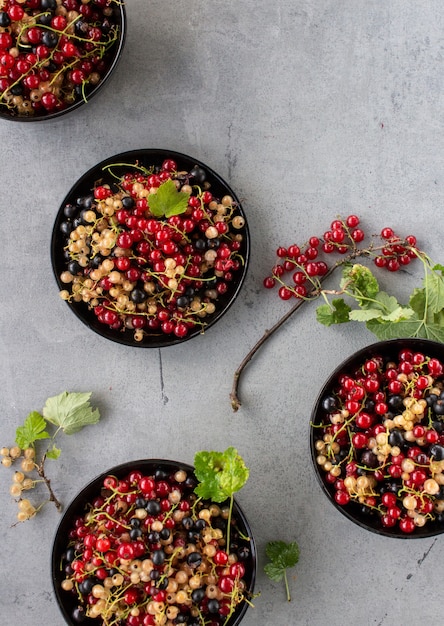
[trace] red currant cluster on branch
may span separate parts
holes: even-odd
[[[76,0],[1,0],[0,5],[0,106],[7,108],[12,116],[44,115],[62,110],[79,100],[86,99],[87,93],[100,82],[109,67],[112,55],[112,48],[118,39],[120,31],[112,5],[116,0],[92,0],[86,3]]]
[[[390,227],[383,228],[380,235],[383,244],[377,247],[372,240],[367,247],[359,248],[357,244],[361,244],[365,239],[365,232],[360,226],[360,218],[355,215],[350,215],[345,219],[337,219],[332,222],[329,230],[324,233],[322,237],[312,236],[303,247],[294,244],[276,249],[279,262],[273,266],[271,275],[265,278],[263,283],[265,288],[272,289],[278,284],[279,288],[278,295],[283,300],[289,300],[294,297],[301,299],[309,298],[318,295],[320,280],[331,272],[337,265],[360,256],[373,256],[375,265],[393,272],[408,264],[418,256],[415,251],[416,239],[412,234],[402,240]],[[343,259],[332,265],[327,264],[327,259],[334,253],[340,255]],[[286,280],[285,275],[291,273],[291,280]]]

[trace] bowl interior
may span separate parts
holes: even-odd
[[[170,475],[181,469],[185,470],[190,477],[194,478],[193,467],[185,463],[162,459],[143,459],[126,463],[113,467],[99,475],[84,487],[75,497],[66,509],[58,526],[54,539],[51,559],[52,581],[57,602],[67,624],[71,626],[77,626],[71,614],[78,604],[76,596],[62,590],[61,583],[65,579],[64,568],[64,557],[69,539],[68,534],[75,518],[84,514],[86,509],[86,505],[99,495],[105,477],[111,475],[119,479],[125,478],[129,473],[137,470],[146,475],[152,475],[158,470]],[[239,531],[240,537],[248,537],[249,557],[244,561],[246,570],[244,578],[248,593],[253,593],[256,575],[257,563],[257,555],[256,546],[248,520],[238,504],[235,500],[233,510],[233,518]],[[237,626],[242,619],[248,607],[248,603],[242,602],[237,608],[226,626]],[[83,624],[97,625],[98,619],[85,618]]]
[[[109,19],[118,29],[118,36],[115,42],[103,55],[103,62],[106,64],[104,72],[97,84],[88,86],[85,92],[85,97],[80,97],[72,104],[63,109],[57,110],[51,112],[32,115],[19,115],[14,111],[3,106],[0,106],[0,119],[17,122],[32,122],[53,120],[76,110],[83,105],[89,102],[102,88],[113,73],[121,57],[126,38],[126,28],[127,22],[125,4],[112,2],[112,14]]]
[[[376,514],[369,514],[368,510],[364,511],[362,505],[353,500],[344,506],[337,504],[334,498],[335,488],[326,481],[326,473],[318,464],[316,460],[319,453],[316,451],[315,444],[319,436],[319,425],[325,423],[327,413],[322,406],[323,400],[337,388],[340,376],[344,374],[351,374],[368,359],[377,356],[390,360],[396,360],[401,350],[410,350],[444,361],[444,345],[428,340],[410,338],[412,339],[397,339],[375,343],[353,354],[337,367],[324,384],[317,398],[313,408],[310,426],[310,448],[312,461],[318,481],[323,491],[335,508],[350,520],[363,528],[384,536],[406,539],[433,536],[444,532],[444,521],[429,521],[422,527],[417,527],[413,533],[404,533],[397,527],[390,528],[382,525],[380,516]]]
[[[142,342],[135,341],[132,331],[117,331],[99,322],[93,311],[84,303],[71,302],[68,305],[81,321],[98,334],[115,342],[134,347],[162,347],[175,345],[202,334],[222,317],[234,302],[244,282],[250,257],[250,239],[248,227],[240,201],[234,192],[220,176],[205,164],[189,156],[172,151],[160,149],[144,149],[125,152],[106,159],[86,172],[73,186],[63,201],[58,212],[53,229],[51,245],[51,256],[53,269],[58,286],[62,290],[67,287],[60,281],[60,275],[66,268],[64,249],[67,237],[61,233],[60,227],[65,219],[64,208],[67,203],[75,203],[77,198],[90,194],[98,180],[111,184],[116,180],[114,176],[123,176],[128,170],[128,166],[113,167],[114,178],[105,168],[116,163],[129,164],[137,164],[143,167],[160,167],[165,159],[174,159],[180,171],[189,171],[195,166],[202,168],[206,174],[206,180],[210,185],[210,189],[213,196],[220,198],[230,194],[237,206],[235,213],[244,218],[245,224],[242,230],[243,238],[239,252],[243,259],[242,267],[235,272],[226,292],[218,296],[215,312],[205,318],[205,325],[191,330],[184,338],[179,338],[174,335],[161,333],[160,331],[147,331],[147,335]]]

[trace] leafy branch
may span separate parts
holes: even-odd
[[[390,228],[381,230],[381,238],[387,240],[376,246],[372,240],[366,247],[358,247],[352,232],[345,221],[336,220],[343,239],[337,244],[329,238],[325,238],[322,243],[324,251],[339,251],[343,256],[328,268],[324,262],[325,270],[319,275],[313,275],[306,258],[302,262],[303,250],[300,257],[286,256],[284,266],[274,266],[272,276],[264,282],[265,286],[281,285],[279,296],[285,300],[295,296],[297,301],[271,328],[267,330],[243,359],[234,373],[230,399],[233,411],[237,411],[241,405],[239,394],[240,381],[245,368],[264,344],[296,313],[303,304],[322,297],[325,302],[316,309],[317,321],[326,326],[354,321],[365,323],[367,329],[380,340],[404,337],[421,337],[444,343],[444,266],[433,263],[427,255],[416,248],[416,240],[412,235],[401,241]],[[374,258],[376,266],[394,271],[417,258],[423,263],[424,277],[421,286],[413,289],[406,305],[399,302],[396,297],[380,289],[377,279],[369,268],[355,261],[365,258]],[[288,283],[283,275],[285,263],[302,276],[306,286],[298,290],[298,285]],[[323,288],[323,282],[340,269],[342,273],[338,289],[330,290]],[[364,233],[360,230],[359,241],[364,238]],[[357,216],[350,216],[358,223]]]
[[[56,444],[56,439],[60,434],[71,435],[79,431],[85,426],[98,423],[100,416],[99,410],[92,408],[89,401],[91,393],[64,392],[56,396],[48,398],[41,413],[33,411],[27,416],[22,425],[16,428],[15,445],[10,448],[1,448],[2,465],[9,467],[16,461],[21,460],[21,471],[16,471],[10,490],[11,495],[19,498],[19,506],[18,521],[24,521],[34,516],[42,506],[34,507],[27,498],[22,498],[22,492],[35,487],[40,482],[44,483],[49,493],[49,501],[53,503],[59,511],[63,508],[52,488],[51,482],[46,472],[46,461],[50,459],[57,460],[62,452]],[[37,458],[37,447],[41,442],[45,442],[44,449]],[[30,476],[35,472],[40,479],[36,480]]]

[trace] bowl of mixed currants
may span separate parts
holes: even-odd
[[[56,598],[66,623],[72,626],[82,623],[94,626],[172,626],[183,624],[190,626],[235,626],[240,623],[251,601],[256,573],[256,548],[247,519],[238,504],[216,503],[199,498],[195,492],[197,481],[192,466],[174,461],[151,459],[130,462],[110,469],[89,483],[74,499],[65,512],[56,533],[52,556],[52,578]]]
[[[430,340],[413,338],[382,341],[358,351],[343,362],[326,381],[314,406],[310,428],[310,446],[315,471],[324,492],[337,509],[348,518],[362,527],[388,537],[408,538],[433,536],[444,531],[444,345]]]
[[[5,0],[0,7],[0,118],[15,121],[36,121],[53,119],[77,109],[92,98],[102,87],[113,72],[122,54],[126,31],[126,15],[124,2],[116,0],[92,0],[85,2],[78,0]]]
[[[64,199],[55,222],[52,239],[52,263],[61,296],[77,316],[94,331],[107,338],[126,345],[145,347],[160,347],[177,344],[202,334],[225,314],[238,296],[246,275],[250,251],[249,231],[244,212],[235,193],[221,177],[207,166],[191,157],[171,151],[147,149],[118,154],[103,161],[83,175]]]

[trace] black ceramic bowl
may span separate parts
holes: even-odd
[[[144,339],[136,342],[133,330],[124,327],[116,330],[99,321],[92,307],[84,302],[69,301],[68,305],[81,321],[101,336],[124,345],[139,347],[162,347],[177,344],[196,336],[201,335],[224,315],[238,296],[246,275],[250,253],[250,240],[248,226],[241,204],[234,192],[220,176],[206,165],[189,156],[168,150],[156,149],[143,149],[121,153],[106,159],[86,172],[74,185],[63,200],[54,224],[51,247],[52,264],[57,283],[61,291],[68,288],[60,279],[63,272],[67,269],[68,263],[65,250],[69,235],[63,232],[66,224],[65,206],[70,205],[77,206],[75,217],[82,213],[83,207],[77,205],[86,196],[90,195],[99,181],[103,184],[109,183],[114,189],[117,180],[129,171],[135,171],[132,166],[159,169],[167,158],[174,160],[179,171],[189,172],[195,168],[206,179],[200,184],[207,186],[214,197],[220,199],[227,195],[232,197],[234,210],[233,215],[244,221],[244,226],[238,231],[242,238],[236,257],[241,260],[238,269],[232,272],[231,280],[225,283],[226,291],[219,294],[214,302],[215,310],[201,319],[185,336],[179,337],[172,333],[167,334],[156,328],[144,328]],[[196,228],[188,237],[205,239]],[[203,282],[199,292],[204,292],[209,282]],[[217,243],[225,241],[225,235],[217,238]],[[206,276],[214,276],[215,272],[211,271]],[[112,165],[112,173],[106,168]],[[210,245],[209,239],[204,245]],[[118,166],[113,164],[126,164]]]
[[[85,19],[81,16],[74,19],[75,27],[74,38],[70,40],[78,45],[79,64],[83,60],[88,63],[93,62],[84,75],[87,82],[74,84],[69,81],[68,73],[75,68],[75,56],[68,56],[62,63],[55,63],[51,57],[60,51],[50,43],[48,55],[32,62],[23,71],[22,77],[9,78],[10,85],[6,88],[0,87],[0,119],[21,122],[31,122],[52,120],[76,110],[92,99],[102,88],[113,73],[122,54],[126,37],[126,16],[125,3],[113,0],[105,9],[97,7],[92,1],[85,10],[98,11],[99,22],[103,30],[102,38],[92,51],[87,49],[86,39],[91,36],[88,28],[94,25],[93,17]],[[38,93],[41,84],[46,82],[49,86],[47,91],[52,90],[54,81],[60,80],[60,88],[59,101],[65,102],[63,94],[74,93],[74,99],[63,107],[49,108],[42,107],[33,111],[32,107],[28,106],[27,112],[20,110],[11,100],[15,93],[28,103],[39,99]],[[34,9],[24,7],[27,14],[40,14],[39,20],[43,20],[45,15],[53,16],[57,15],[55,11],[56,4],[50,0],[46,0],[45,9],[39,2]],[[36,50],[44,41],[33,45],[25,42],[18,46],[23,62],[27,63],[26,54],[38,55]],[[50,23],[41,24],[38,20],[37,25],[46,36],[64,32],[64,28],[57,29]],[[39,87],[33,88],[27,86],[26,82],[32,74],[38,76],[39,71],[46,71],[47,76],[42,77]],[[83,7],[79,1],[78,8]],[[90,79],[94,74],[96,78]]]
[[[76,519],[82,517],[88,509],[88,505],[101,495],[104,479],[109,476],[115,477],[119,480],[124,479],[135,472],[140,472],[144,476],[154,476],[156,481],[162,481],[173,475],[180,470],[185,470],[188,478],[183,489],[183,494],[192,493],[196,484],[193,467],[187,464],[174,461],[159,459],[146,459],[130,462],[111,468],[87,484],[73,500],[64,513],[56,532],[52,552],[51,563],[53,587],[58,605],[67,624],[71,626],[75,626],[79,623],[73,617],[73,612],[79,605],[78,598],[76,593],[63,590],[61,586],[66,576],[65,571],[67,564],[66,560],[68,544],[73,543],[69,538],[69,534],[72,529]],[[232,550],[238,550],[247,549],[248,555],[244,555],[242,561],[245,567],[245,574],[243,578],[246,586],[245,597],[249,597],[253,592],[256,576],[257,560],[256,547],[249,523],[239,505],[235,501],[233,509],[231,540]],[[245,600],[238,604],[226,626],[237,626],[241,621],[249,605]],[[83,625],[98,626],[102,624],[102,619],[89,617],[82,620]],[[218,516],[211,521],[213,525],[217,524]],[[235,541],[237,548],[232,547]],[[146,540],[147,534],[142,535]],[[143,560],[145,556],[138,557]],[[133,485],[137,484],[134,480]]]
[[[380,382],[379,391],[367,392],[360,402],[361,409],[345,418],[345,430],[335,433],[331,429],[332,417],[344,408],[348,397],[338,397],[339,380],[346,375],[356,381],[366,362],[381,356],[382,372],[389,362],[400,363],[399,356],[402,351],[435,359],[444,364],[444,344],[422,339],[396,339],[376,343],[358,351],[339,365],[324,384],[314,405],[310,427],[310,449],[316,475],[324,493],[338,511],[363,528],[387,537],[406,538],[418,538],[436,535],[444,532],[444,516],[439,512],[444,511],[444,489],[439,481],[439,492],[430,495],[429,483],[425,492],[425,481],[421,482],[421,474],[415,475],[415,482],[410,484],[412,467],[407,464],[410,474],[399,477],[400,469],[389,469],[393,458],[390,448],[398,449],[404,457],[413,457],[414,469],[424,469],[430,478],[430,461],[444,459],[444,422],[444,415],[439,414],[441,401],[435,406],[436,398],[429,397],[422,419],[420,412],[414,419],[413,424],[423,425],[426,430],[435,430],[430,443],[419,438],[412,439],[412,432],[407,435],[401,420],[394,425],[389,421],[384,424],[385,419],[392,420],[403,413],[406,407],[395,396],[403,398],[409,395],[406,387],[412,388],[413,382],[403,384],[403,390],[396,394],[388,390],[390,377],[385,374],[377,375]],[[360,476],[377,476],[369,491],[362,492],[350,481],[353,494],[374,497],[374,501],[359,501],[353,496],[348,503],[344,503],[343,494],[338,497],[342,502],[338,503],[335,498],[337,487],[341,487],[340,491],[349,491],[334,480],[344,480],[350,472],[357,480]],[[369,456],[367,445],[360,449],[350,445],[351,437],[358,432],[369,438],[376,436],[372,428],[380,424],[387,426],[388,448],[374,448]],[[420,525],[405,533],[400,526],[400,519],[408,513],[403,505],[404,497],[412,494],[416,499],[416,508],[411,515],[420,515]],[[382,501],[382,494],[388,490],[396,495],[396,504],[388,526],[383,523],[383,516],[390,513]],[[324,434],[331,435],[341,449],[329,453],[328,448],[322,449]],[[375,412],[375,395],[383,391],[384,398],[376,398],[387,404],[388,412],[381,416]],[[366,429],[366,415],[357,425],[356,418],[361,412],[371,416],[372,425]],[[440,389],[444,388],[444,375],[438,375],[439,368],[433,376]],[[325,468],[322,456],[339,468],[331,474],[329,465]],[[353,474],[353,468],[346,469],[349,461],[356,461],[358,468]],[[430,394],[430,387],[419,392],[424,400]],[[355,395],[353,389],[360,385],[351,385],[350,394]],[[396,519],[396,507],[402,514]],[[436,491],[437,487],[433,482],[431,491]],[[428,374],[428,365],[423,366],[423,370]],[[329,425],[328,431],[319,425]],[[424,455],[418,457],[418,449]],[[402,366],[408,371],[411,366]],[[378,460],[377,452],[383,455]],[[396,459],[398,463],[402,460],[401,456]]]

